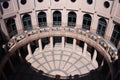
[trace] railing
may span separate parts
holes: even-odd
[[[40,27],[45,28],[47,27],[47,23],[45,22],[40,22],[39,25]]]
[[[60,27],[61,25],[61,21],[54,21],[53,23],[53,27]]]
[[[71,32],[79,35],[80,37],[81,35],[86,37],[92,40],[100,45],[106,52],[107,54],[108,52],[112,59],[115,59],[117,55],[117,50],[114,46],[113,48],[113,45],[109,44],[109,42],[108,42],[104,39],[99,36],[88,31],[89,30],[85,31],[84,30],[77,28],[78,29],[72,28],[67,28],[69,27],[64,28],[60,27],[54,27],[50,28],[49,27],[45,28],[39,28],[33,29],[30,31],[26,31],[23,33],[15,36],[10,39],[8,43],[8,48],[11,49],[15,44],[16,43],[20,42],[21,41],[28,36],[30,36],[40,33],[54,31],[52,32],[57,31],[63,32],[62,31],[66,32],[70,32],[71,34]]]
[[[68,22],[68,26],[71,27],[75,27],[76,23],[74,22]]]
[[[41,77],[44,76],[51,78],[57,79],[56,78],[59,80],[64,80],[71,79],[69,80],[73,79],[72,80],[76,78],[77,76],[77,78],[81,78],[85,76],[87,76],[91,74],[91,72],[80,75],[77,74],[73,75],[65,76],[57,75],[53,75],[45,73],[43,72],[45,71],[35,69],[35,71],[40,73]]]

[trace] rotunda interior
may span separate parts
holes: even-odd
[[[120,14],[120,0],[0,0],[0,80],[120,80]]]

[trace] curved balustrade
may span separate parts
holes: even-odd
[[[60,28],[56,27],[56,28],[51,27],[49,28],[40,28],[34,29],[30,31],[25,31],[25,35],[24,39],[22,36],[23,39],[19,39],[17,42],[16,38],[18,37],[15,36],[11,39],[10,40],[8,43],[9,51],[10,53],[14,53],[14,51],[15,51],[26,44],[27,44],[35,40],[37,40],[41,38],[49,37],[54,36],[60,36],[69,37],[83,41],[95,48],[106,60],[110,69],[110,73],[112,74],[112,72],[113,74],[111,65],[112,61],[113,61],[117,59],[117,51],[113,46],[108,43],[102,38],[101,37],[94,34],[88,31],[84,31],[79,28]],[[23,35],[24,34],[21,34],[17,36]]]
[[[66,79],[70,80],[68,79],[72,80],[71,79],[73,80],[77,78],[79,79],[85,76],[89,76],[88,75],[92,73],[90,72],[85,74],[79,75],[78,74],[72,75],[67,76],[55,75],[48,74],[41,70],[36,70],[35,68],[36,71],[40,73],[41,77],[45,76],[49,78],[52,78],[60,80],[68,80]]]
[[[70,34],[72,35],[73,39],[74,37],[75,39],[77,34],[77,36],[85,36],[83,37],[87,39],[87,38],[95,42],[96,44],[99,43],[99,45],[107,52],[105,53],[109,53],[109,55],[110,55],[112,59],[116,59],[117,55],[117,49],[115,48],[110,44],[102,38],[99,36],[88,31],[84,31],[78,28],[77,29],[73,28],[69,28],[65,27],[67,28],[55,27],[51,27],[53,28],[37,28],[30,31],[26,31],[23,33],[15,36],[10,39],[8,43],[9,51],[11,52],[13,47],[17,45],[16,44],[25,39],[27,38],[25,37],[29,38],[27,37],[34,36],[36,33],[38,37],[36,38],[37,37],[32,37],[37,39],[42,38],[38,36],[43,35],[44,35],[44,33],[48,32],[48,34],[45,34],[47,35],[43,37],[56,36],[63,36],[61,35],[68,37],[65,35],[70,35]],[[76,34],[76,35],[73,35],[71,34]],[[41,35],[38,35],[39,34]]]
[[[83,41],[90,45],[100,52],[101,55],[103,55],[108,63],[110,70],[111,75],[112,73],[112,71],[111,62],[117,59],[117,49],[108,42],[99,36],[88,31],[85,31],[79,28],[70,28],[64,27],[66,28],[62,27],[54,27],[40,28],[38,27],[29,31],[25,31],[24,33],[13,36],[9,41],[7,45],[8,49],[8,53],[10,53],[6,55],[4,59],[0,65],[1,68],[0,69],[1,69],[5,66],[4,65],[9,58],[12,54],[10,54],[15,52],[13,51],[15,51],[26,44],[27,44],[35,40],[37,40],[41,38],[49,37],[54,36],[60,36],[69,37]],[[55,78],[55,76],[44,73],[44,75],[45,75],[49,77]],[[67,75],[67,77],[65,76],[60,76],[60,79],[65,79],[69,77]],[[72,75],[72,79],[74,78]],[[1,71],[3,70],[0,70]]]

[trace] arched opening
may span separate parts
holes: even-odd
[[[46,13],[44,12],[40,12],[38,15],[38,19],[39,27],[44,27],[42,28],[46,27],[47,27],[47,26]]]
[[[57,11],[56,10],[53,14],[53,26],[56,27],[62,26],[61,25],[61,12]]]
[[[76,26],[76,13],[74,12],[69,12],[68,15],[68,27],[72,28]]]
[[[23,18],[22,19],[23,24],[24,28],[24,30],[31,30],[32,29],[31,16],[28,14],[24,14]]]
[[[92,19],[90,15],[89,14],[85,14],[84,13],[83,20],[82,28],[86,30],[90,30],[91,23]]]
[[[104,18],[100,18],[98,22],[97,32],[96,33],[101,36],[104,37],[105,32],[107,25],[107,24],[106,20]]]
[[[120,26],[119,25],[115,25],[114,28],[111,39],[111,41],[117,48],[117,45],[120,39]]]
[[[44,38],[41,38],[42,45],[42,49],[44,49],[46,45],[49,45],[50,43],[50,38],[48,37]]]
[[[13,18],[9,18],[8,20],[7,18],[6,24],[9,35],[11,37],[17,34],[18,33],[16,27],[15,20]]]

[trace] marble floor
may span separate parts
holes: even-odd
[[[94,64],[91,60],[91,57],[89,52],[86,53],[86,56],[83,56],[82,54],[82,50],[81,48],[77,46],[76,48],[76,52],[73,52],[72,49],[72,44],[66,44],[65,48],[63,49],[65,50],[61,49],[61,45],[59,44],[55,44],[55,45],[52,51],[50,48],[50,45],[46,45],[43,51],[41,53],[38,47],[36,50],[35,50],[33,55],[31,56],[28,55],[26,58],[26,60],[30,63],[32,67],[38,70],[41,70],[45,72],[46,73],[53,75],[57,75],[66,76],[78,74],[80,75],[85,74],[91,71],[92,70],[96,69],[98,67],[97,62],[94,62]]]

